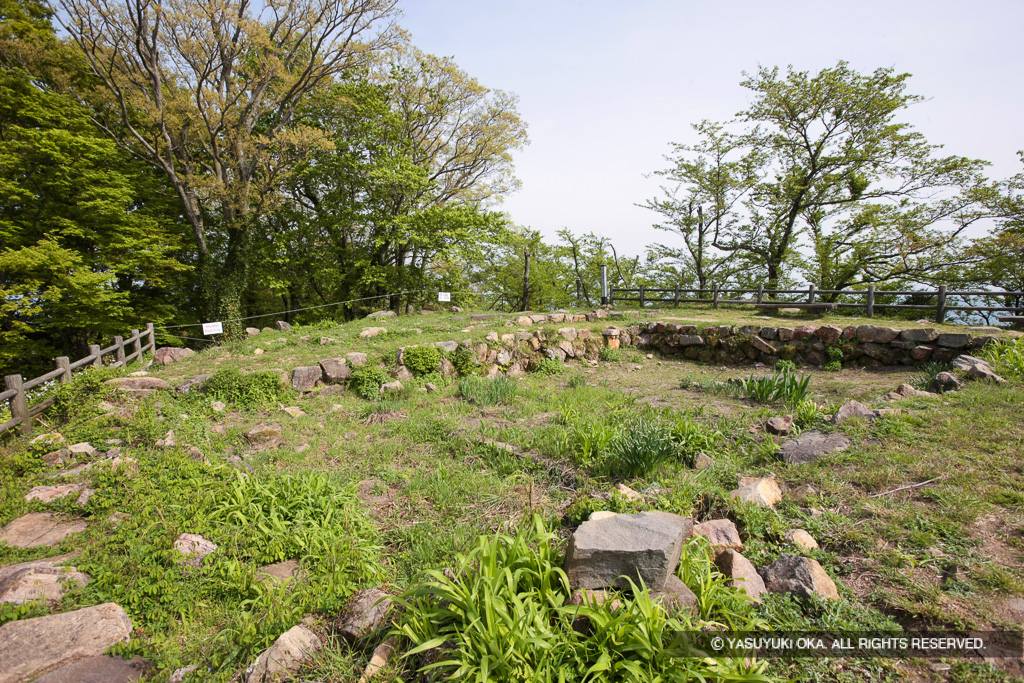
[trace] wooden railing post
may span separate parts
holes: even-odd
[[[137,362],[141,363],[142,359],[142,355],[141,351],[142,345],[140,332],[137,328],[130,331],[134,340],[135,340],[133,344],[133,353],[135,354]]]
[[[156,349],[155,344],[155,332],[154,323],[151,322],[146,324],[146,334],[149,339],[148,345],[150,346],[150,352],[154,353]]]
[[[96,367],[102,367],[102,358],[100,354],[101,346],[97,344],[92,344],[88,346],[89,356],[95,356],[93,362],[92,360],[92,365]]]
[[[875,285],[869,285],[866,294],[866,316],[869,318],[873,317],[874,313],[875,299]]]
[[[720,294],[719,290],[719,286],[717,284],[713,286],[712,298],[713,308],[718,310],[719,306]]]
[[[764,294],[764,289],[763,285],[759,285],[758,288],[756,302],[759,305],[765,302],[763,300]]]
[[[679,304],[680,293],[680,289],[677,284],[675,288],[674,297],[674,308],[678,308]]]
[[[116,355],[116,361],[119,366],[123,366],[125,357],[123,336],[115,336],[114,340],[116,347],[115,351]]]
[[[814,284],[810,284],[808,288],[808,299],[807,304],[813,304],[815,300],[815,291],[816,289]]]
[[[936,319],[937,323],[943,323],[946,310],[946,285],[939,285],[937,297],[936,314]]]
[[[640,287],[639,302],[639,306],[642,310],[645,306],[645,285],[641,285]]]
[[[19,430],[20,434],[25,435],[31,434],[32,429],[26,394],[23,385],[23,380],[20,374],[5,376],[5,386],[6,390],[13,390],[17,392],[9,401],[10,410],[14,419],[20,419]]]
[[[58,377],[61,384],[70,382],[72,378],[72,374],[69,357],[58,357],[56,360],[56,367],[64,372]]]

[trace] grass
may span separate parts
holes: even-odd
[[[995,360],[1007,386],[972,383],[939,399],[909,399],[891,404],[876,399],[918,376],[919,369],[804,371],[815,398],[766,403],[745,400],[733,380],[750,372],[620,350],[594,368],[578,362],[564,375],[537,374],[498,382],[474,376],[456,382],[427,372],[405,382],[404,392],[379,401],[379,382],[389,381],[397,347],[509,333],[502,318],[482,323],[439,313],[389,320],[387,337],[358,339],[364,321],[270,333],[207,350],[152,373],[174,384],[202,373],[247,378],[256,370],[275,378],[291,368],[359,350],[368,355],[367,401],[354,391],[325,387],[301,397],[284,386],[276,399],[216,399],[209,390],[179,396],[165,392],[133,400],[106,390],[101,373],[60,388],[62,398],[37,431],[58,430],[69,444],[85,440],[137,460],[133,470],[92,470],[83,477],[98,492],[83,510],[70,501],[48,506],[23,501],[31,486],[53,482],[41,457],[54,448],[16,438],[0,444],[0,525],[30,511],[52,510],[85,518],[90,528],[53,549],[0,549],[0,564],[82,549],[76,565],[94,579],[56,604],[0,608],[0,623],[112,600],[124,606],[139,630],[122,650],[152,659],[158,681],[180,666],[199,664],[211,680],[228,681],[275,637],[307,615],[328,624],[356,588],[379,585],[414,602],[425,571],[461,566],[459,557],[504,557],[500,565],[522,568],[523,585],[471,584],[509,611],[530,600],[540,619],[535,637],[553,638],[566,671],[578,671],[599,648],[614,658],[630,657],[614,643],[637,644],[638,626],[660,635],[677,626],[632,595],[626,612],[605,615],[608,640],[577,638],[558,626],[556,607],[538,601],[527,576],[549,576],[550,595],[563,595],[554,571],[567,534],[597,508],[625,512],[660,509],[704,520],[727,516],[740,528],[746,557],[760,567],[792,549],[782,538],[790,527],[807,529],[822,546],[812,554],[839,583],[843,599],[829,605],[770,595],[760,607],[736,601],[726,593],[705,549],[691,546],[679,574],[701,599],[699,621],[710,624],[754,623],[777,629],[848,623],[859,628],[952,627],[1004,628],[1014,624],[1002,604],[1024,584],[1024,483],[1019,462],[1024,440],[1017,426],[1024,390],[1009,361]],[[929,676],[924,664],[886,659],[769,661],[761,673],[775,680],[891,680]],[[849,449],[807,466],[787,467],[775,458],[776,444],[750,429],[779,413],[791,413],[798,427],[841,431],[854,442]],[[357,681],[373,647],[350,649],[333,641],[301,677],[312,680]],[[481,644],[499,624],[486,620],[470,628],[461,615],[447,613],[434,623],[417,612],[427,643],[432,629],[458,628],[474,638],[453,656],[467,672],[481,670]],[[741,505],[728,497],[739,477],[774,474],[787,492],[774,511]],[[187,573],[174,563],[170,544],[182,532],[202,534],[220,546],[209,566]],[[289,593],[255,581],[259,567],[278,558],[299,560],[309,578]],[[822,418],[850,399],[902,409],[899,415],[832,426]],[[744,310],[668,310],[663,318],[773,325]],[[617,466],[614,451],[631,440],[670,454],[639,470]],[[253,448],[242,434],[259,421],[279,423],[281,443]],[[552,469],[486,444],[495,440],[573,471],[576,483],[568,484]],[[620,482],[644,493],[643,500],[591,498]],[[422,662],[415,656],[392,663],[386,674],[411,681]],[[447,358],[471,375],[480,369],[472,351],[462,347]],[[957,670],[961,680],[1004,680],[966,661]],[[522,644],[514,657],[493,666],[544,666]],[[496,643],[522,643],[522,631],[495,633]],[[714,459],[709,470],[689,468],[700,451]],[[178,437],[175,449],[154,447],[170,428]],[[648,652],[642,660],[672,674],[671,664]],[[804,501],[790,494],[805,483],[819,492]],[[293,419],[279,408],[298,404],[307,416]],[[573,325],[599,334],[608,321]],[[214,399],[230,404],[224,413],[211,410]],[[108,520],[113,512],[131,516],[117,525]],[[429,381],[439,387],[435,394],[419,391]],[[474,578],[470,572],[457,575],[466,587]],[[243,478],[239,457],[253,470]],[[837,326],[854,321],[830,316]]]

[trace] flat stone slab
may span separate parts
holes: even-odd
[[[120,657],[104,655],[85,659],[62,667],[37,679],[33,683],[127,683],[138,681],[152,666],[151,662],[137,655],[128,661]]]
[[[728,519],[714,519],[693,526],[693,534],[705,536],[709,541],[713,549],[729,548],[737,550],[742,549],[743,544],[734,523]]]
[[[85,488],[85,484],[81,483],[74,484],[49,485],[44,485],[33,487],[25,497],[26,502],[36,500],[46,503],[74,494],[80,494]]]
[[[304,577],[304,573],[301,569],[297,560],[289,560],[264,566],[257,570],[256,576],[257,580],[265,583],[276,584],[281,584],[298,581]]]
[[[730,498],[766,507],[771,508],[782,498],[782,493],[778,484],[774,479],[767,477],[740,477],[738,488],[730,492]]]
[[[28,680],[83,659],[101,656],[113,644],[129,641],[132,628],[131,620],[121,607],[112,602],[70,612],[10,622],[0,628],[0,683]]]
[[[812,430],[784,443],[779,452],[781,459],[790,464],[808,464],[814,462],[824,455],[846,450],[851,444],[850,439],[844,435],[836,433],[826,434],[816,430]]]
[[[693,531],[692,520],[666,512],[645,512],[633,514],[617,514],[597,519],[592,517],[575,531],[570,541],[565,560],[566,573],[573,588],[600,589],[610,587],[625,587],[629,585],[627,578],[643,582],[650,591],[661,590],[678,565],[683,544]]]
[[[371,634],[384,626],[387,621],[393,605],[392,596],[379,589],[372,588],[358,591],[351,597],[339,622],[339,631],[343,638],[350,642],[354,642]]]
[[[310,661],[313,654],[323,646],[318,636],[306,626],[300,624],[293,627],[280,636],[269,649],[263,652],[247,670],[245,676],[245,683],[270,683],[274,681],[292,680],[304,664]]]
[[[193,567],[198,567],[202,565],[204,558],[217,550],[218,546],[200,535],[184,533],[174,542],[174,548],[183,556],[182,560],[185,565]]]
[[[777,593],[791,593],[804,599],[816,594],[825,599],[838,599],[839,595],[835,583],[818,562],[812,559],[783,553],[773,564],[761,569],[760,573],[768,590]]]
[[[55,546],[71,534],[84,531],[87,526],[84,520],[63,521],[57,516],[51,513],[30,513],[12,521],[0,530],[0,543],[6,543],[10,546],[23,549],[44,546]]]
[[[68,554],[51,558],[21,563],[0,567],[0,604],[18,604],[59,599],[63,594],[75,586],[84,586],[90,580],[88,576],[72,567],[64,567],[58,566],[72,558],[75,554]]]
[[[125,392],[134,393],[145,395],[160,390],[170,391],[172,388],[170,384],[161,379],[153,377],[122,377],[108,380],[105,383]]]

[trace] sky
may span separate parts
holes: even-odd
[[[665,167],[670,142],[695,143],[691,125],[703,119],[728,120],[750,103],[749,92],[739,85],[744,71],[755,72],[759,64],[814,72],[844,60],[861,73],[888,66],[912,74],[907,91],[928,98],[906,110],[902,118],[949,153],[988,160],[991,178],[1004,178],[1022,171],[1016,151],[1024,148],[1024,57],[1024,1],[866,0],[854,3],[762,1],[634,0],[627,2],[548,0],[402,0],[403,22],[417,48],[451,58],[485,86],[518,94],[520,114],[529,126],[530,144],[516,155],[516,174],[523,186],[500,206],[514,221],[552,238],[564,226],[576,233],[594,232],[611,238],[621,253],[641,254],[649,243],[678,244],[678,237],[651,227],[658,215],[637,205],[659,194],[660,178],[649,174]]]

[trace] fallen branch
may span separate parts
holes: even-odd
[[[933,482],[934,482],[944,478],[940,476],[926,481],[897,488],[868,496],[870,498],[875,498],[905,490],[921,487]]]

